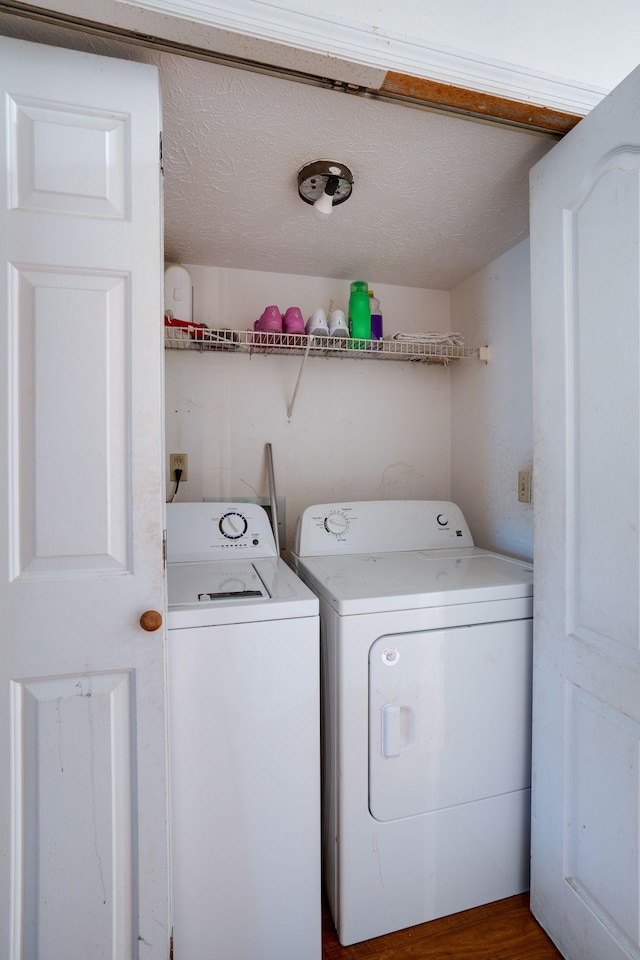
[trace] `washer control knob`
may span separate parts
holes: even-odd
[[[448,523],[448,517],[444,514],[439,514],[436,519],[438,524],[443,527],[447,525]]]
[[[219,522],[219,530],[224,537],[231,540],[235,540],[239,539],[246,533],[248,526],[246,518],[241,514],[235,511],[230,511],[222,516]]]
[[[347,531],[349,526],[347,518],[342,513],[333,513],[324,518],[324,526],[327,532],[336,536],[344,535]]]

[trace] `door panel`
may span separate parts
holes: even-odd
[[[423,814],[530,788],[531,662],[532,620],[519,620],[379,637],[372,645],[369,656],[369,807],[373,818],[386,821]]]
[[[630,533],[638,530],[640,485],[638,453],[640,387],[638,258],[639,232],[638,172],[640,156],[622,149],[607,156],[581,185],[578,197],[565,212],[565,235],[569,253],[567,260],[567,292],[571,297],[568,355],[570,457],[568,485],[569,634],[597,643],[604,637],[638,650],[638,614],[639,540]],[[603,342],[620,345],[613,363],[603,359]],[[621,482],[612,487],[614,472]]]
[[[635,867],[638,845],[638,747],[640,740],[640,725],[587,692],[576,684],[570,684],[566,692],[570,726],[568,731],[567,824],[566,876],[581,898],[605,924],[615,931],[618,937],[632,945],[637,936],[638,904],[638,881]],[[594,771],[604,781],[604,788],[593,790]],[[610,859],[619,866],[615,871],[601,869]]]
[[[640,682],[638,584],[640,573],[639,511],[640,301],[640,125],[637,111],[640,71],[636,71],[533,169],[531,179],[531,225],[536,499],[535,508],[535,589],[532,838],[532,910],[568,960],[613,960],[640,956],[638,869]]]
[[[129,216],[130,174],[126,151],[129,135],[129,119],[126,113],[119,115],[95,109],[78,109],[70,104],[57,104],[48,99],[8,96],[7,108],[13,133],[9,142],[11,179],[9,206],[16,209],[28,209],[81,217],[125,219]]]
[[[0,41],[0,151],[8,171],[0,185],[0,562],[0,769],[7,771],[0,790],[0,955],[12,959],[48,957],[166,960],[169,948],[164,634],[143,632],[138,622],[145,609],[163,610],[161,420],[162,370],[162,283],[158,81],[155,68],[4,39]]]
[[[22,792],[16,806],[22,821],[22,842],[17,848],[14,872],[24,890],[38,893],[26,897],[21,911],[17,903],[14,918],[24,937],[24,957],[38,957],[54,944],[57,957],[86,957],[94,955],[95,944],[111,944],[112,956],[128,956],[134,932],[131,897],[126,895],[134,886],[131,840],[135,828],[132,819],[135,796],[132,779],[132,673],[81,675],[12,683],[12,699],[16,720],[13,731],[13,779]],[[84,922],[71,921],[78,908],[78,886],[69,880],[74,876],[82,877]],[[74,843],[69,844],[69,831],[73,831]]]
[[[127,312],[130,295],[128,277],[70,272],[17,269],[12,267],[18,293],[12,333],[19,365],[12,383],[10,417],[18,437],[19,453],[16,468],[18,510],[13,518],[16,576],[62,576],[121,574],[130,570],[131,520],[128,505],[130,496],[131,456],[126,429],[127,401],[131,387],[126,359],[131,351],[131,319]],[[73,523],[69,523],[68,504],[70,484],[73,490]]]

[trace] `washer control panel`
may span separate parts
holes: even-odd
[[[298,556],[314,556],[408,551],[473,546],[473,541],[469,528],[459,507],[451,502],[418,500],[414,501],[365,501],[314,505],[306,509],[298,521],[293,552]]]
[[[275,542],[268,515],[262,506],[246,503],[227,503],[196,502],[167,504],[167,558],[169,562],[206,561],[229,559],[276,557]]]

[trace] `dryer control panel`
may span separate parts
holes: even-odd
[[[315,556],[443,549],[474,546],[473,539],[460,508],[452,502],[427,500],[405,501],[364,501],[313,505],[306,509],[298,521],[293,552],[298,556]]]

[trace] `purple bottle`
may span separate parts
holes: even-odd
[[[382,341],[383,337],[383,319],[380,307],[380,302],[374,295],[373,291],[369,289],[369,299],[371,319],[371,341]]]

